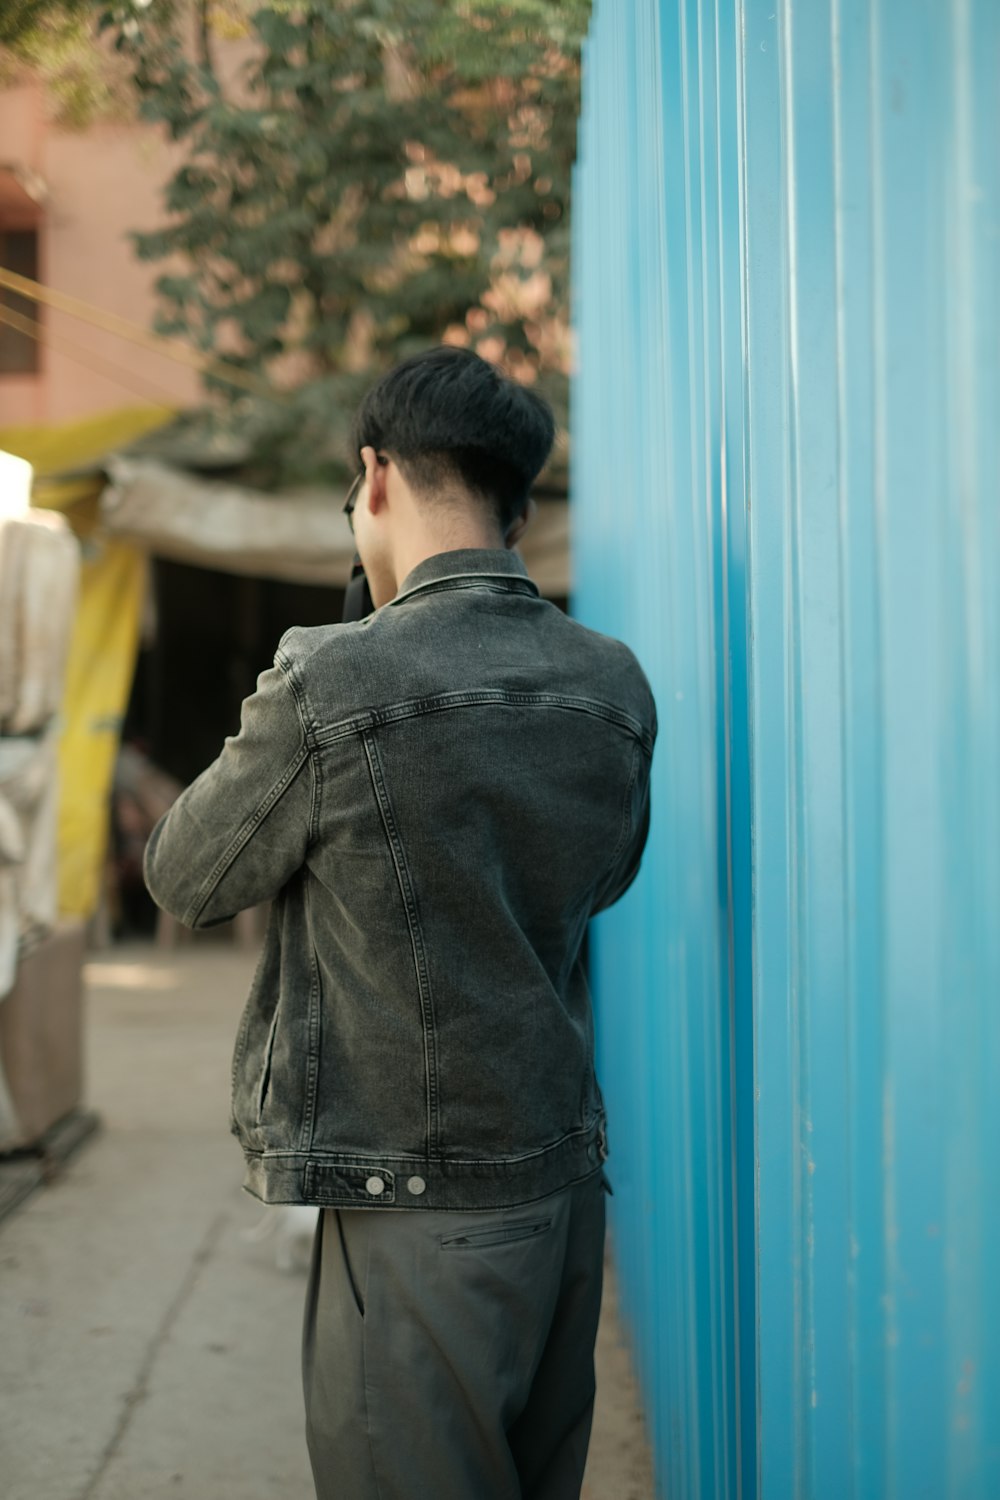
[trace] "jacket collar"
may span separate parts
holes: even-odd
[[[427,589],[454,586],[469,586],[472,579],[503,579],[513,586],[513,591],[541,595],[538,587],[530,578],[522,558],[507,548],[485,549],[458,549],[437,554],[424,559],[406,575],[393,599],[387,602],[389,606],[398,604],[415,593]]]

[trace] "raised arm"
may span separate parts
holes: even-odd
[[[315,813],[314,771],[295,696],[282,668],[276,665],[260,674],[255,692],[243,702],[240,732],[226,739],[219,757],[186,789],[153,830],[145,851],[144,874],[148,889],[158,905],[189,927],[209,927],[274,896],[304,862]]]

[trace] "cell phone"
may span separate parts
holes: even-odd
[[[364,618],[373,611],[374,606],[364,569],[359,555],[355,553],[350,578],[345,593],[345,599],[343,613],[343,622],[357,621]]]

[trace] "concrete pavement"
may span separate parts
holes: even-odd
[[[10,1500],[314,1500],[303,1431],[299,1352],[304,1276],[277,1269],[275,1236],[255,1237],[270,1213],[242,1191],[240,1150],[227,1130],[230,1049],[255,960],[208,933],[170,954],[136,944],[92,955],[87,967],[87,1104],[99,1111],[103,1127],[59,1175],[0,1225],[0,1497]],[[612,1286],[599,1344],[599,1398],[584,1500],[652,1500],[649,1460],[628,1361],[613,1314]]]

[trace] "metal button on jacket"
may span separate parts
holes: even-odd
[[[374,1175],[369,1177],[366,1183],[366,1188],[369,1194],[376,1197],[382,1194],[385,1188],[385,1181],[380,1177]]]
[[[415,1196],[422,1195],[426,1189],[426,1183],[424,1179],[417,1174],[408,1179],[407,1186],[409,1193]]]

